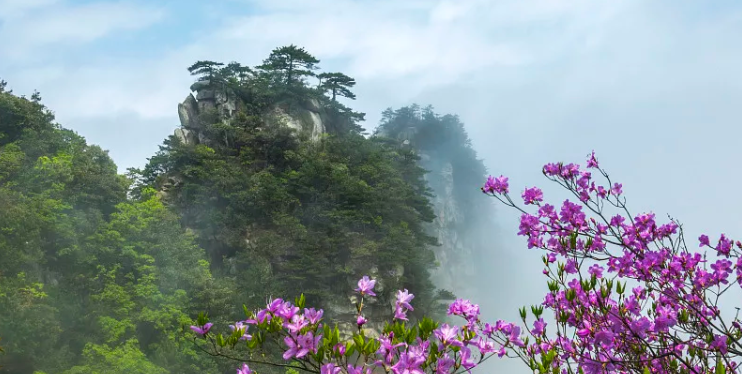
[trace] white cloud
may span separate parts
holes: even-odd
[[[0,53],[7,59],[22,60],[44,54],[38,50],[49,46],[64,47],[91,42],[118,32],[137,30],[151,25],[163,17],[162,11],[157,8],[129,2],[104,2],[76,5],[49,0],[12,1],[6,0],[0,4],[0,14],[5,15],[0,26]]]
[[[522,30],[535,28],[534,22],[548,21],[570,23],[570,19],[596,7],[585,1],[558,2],[544,1],[524,7],[521,2],[452,1],[406,3],[407,8],[401,8],[398,2],[383,1],[371,3],[355,1],[323,2],[302,2],[301,12],[297,12],[291,4],[272,2],[253,2],[272,12],[241,18],[221,31],[221,35],[236,41],[284,41],[288,39],[305,46],[315,53],[326,58],[338,57],[350,60],[348,70],[360,79],[367,78],[423,75],[428,85],[454,80],[461,74],[488,66],[525,64],[533,60],[535,51],[524,43],[533,39],[532,35],[518,35]],[[548,36],[552,45],[562,39],[564,35],[542,32],[539,37]],[[269,28],[276,31],[267,36],[261,31]]]
[[[6,20],[17,17],[22,16],[28,12],[37,9],[50,6],[61,1],[59,0],[0,0],[0,21]]]
[[[91,58],[80,64],[66,64],[66,54],[38,47],[63,41],[48,27],[10,29],[10,22],[0,28],[0,51],[22,29],[31,42],[25,50],[46,54],[48,64],[17,67],[4,77],[21,93],[37,88],[62,122],[111,150],[122,167],[141,166],[164,137],[178,125],[176,106],[186,95],[191,79],[184,68],[200,58],[257,64],[275,47],[291,43],[303,46],[322,60],[322,68],[347,72],[358,79],[356,109],[369,113],[367,127],[374,127],[382,109],[411,103],[432,104],[441,112],[459,113],[475,145],[493,173],[510,175],[513,186],[544,185],[539,170],[542,163],[558,160],[577,161],[594,147],[613,176],[624,182],[636,211],[653,210],[660,216],[670,213],[688,223],[691,238],[701,233],[737,232],[742,223],[736,212],[742,209],[742,202],[728,191],[742,182],[738,173],[737,140],[742,137],[739,121],[742,98],[742,47],[737,40],[742,31],[742,6],[719,10],[691,0],[645,1],[544,0],[462,1],[258,0],[233,3],[251,7],[248,15],[224,14],[221,24],[182,24],[183,30],[195,30],[199,38],[178,40],[146,58],[111,60],[86,50]],[[505,318],[515,318],[518,306],[539,302],[543,284],[531,278],[538,269],[538,255],[523,252],[523,243],[510,233],[517,231],[517,217],[501,209],[502,238],[497,241],[499,259],[491,259],[499,279],[522,286],[517,295],[496,288],[488,304]],[[94,23],[88,35],[75,15],[97,13],[91,10],[55,14],[44,6],[31,11],[29,3],[0,1],[0,9],[50,20],[49,25],[73,24],[66,38],[80,42],[91,40],[87,35],[105,36],[145,26],[157,12],[101,6],[86,9],[117,9],[120,16]],[[523,260],[505,268],[496,264],[501,258]],[[516,363],[504,372],[520,372],[521,364]],[[123,138],[137,140],[137,151]]]
[[[248,16],[224,16],[224,24],[205,27],[200,39],[192,40],[189,46],[146,59],[111,61],[98,59],[78,65],[29,67],[17,73],[24,82],[34,82],[53,104],[63,108],[74,117],[90,117],[130,111],[147,118],[174,117],[173,102],[183,100],[189,79],[184,68],[197,59],[236,60],[256,65],[273,47],[290,43],[304,46],[324,62],[320,66],[334,70],[341,69],[357,78],[359,92],[377,91],[376,86],[396,87],[388,94],[402,101],[432,87],[449,84],[498,69],[539,64],[569,50],[575,35],[591,31],[610,18],[615,5],[599,5],[585,0],[561,1],[540,0],[529,5],[516,1],[413,1],[402,3],[393,1],[364,2],[355,0],[277,1],[247,1],[253,9]],[[69,7],[59,12],[41,12],[34,20],[5,25],[0,40],[10,29],[22,36],[16,50],[29,51],[36,47],[62,40],[84,42],[118,31],[123,32],[151,24],[162,15],[158,11],[125,3],[94,3],[86,6]],[[54,95],[55,87],[63,87],[74,95]],[[370,106],[361,108],[374,116],[378,108]],[[48,77],[49,72],[57,72],[56,78]]]

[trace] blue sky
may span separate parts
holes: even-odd
[[[634,211],[655,211],[661,218],[669,213],[685,223],[691,239],[702,233],[742,233],[742,203],[736,193],[742,183],[739,152],[742,133],[742,5],[739,1],[641,0],[457,0],[303,0],[145,1],[0,0],[0,75],[16,92],[29,94],[37,88],[60,122],[108,150],[121,168],[143,165],[178,124],[176,105],[186,97],[191,80],[185,68],[199,58],[256,65],[275,47],[292,43],[304,46],[319,58],[323,69],[342,71],[358,79],[356,109],[368,113],[366,128],[374,128],[382,109],[416,103],[434,105],[439,112],[460,114],[481,157],[493,173],[510,175],[513,187],[543,184],[540,166],[551,161],[581,161],[593,148],[614,178],[623,182]],[[493,289],[492,305],[507,318],[515,318],[518,305],[538,302],[545,286],[533,276],[539,269],[538,253],[528,251],[516,235],[517,216],[502,209],[497,218],[502,234],[493,241],[493,265],[501,276],[523,286],[522,292]],[[510,261],[505,270],[495,264]],[[547,198],[557,190],[546,188]]]

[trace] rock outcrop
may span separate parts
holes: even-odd
[[[213,139],[209,139],[203,134],[204,123],[219,121],[229,123],[240,107],[240,103],[235,94],[230,94],[227,90],[215,87],[208,81],[198,81],[191,86],[191,91],[196,92],[196,97],[191,92],[182,103],[178,104],[178,111],[181,127],[175,130],[174,135],[182,142],[186,144],[208,144]],[[323,107],[317,99],[306,99],[304,104],[297,108],[293,107],[290,114],[283,106],[277,105],[265,115],[264,119],[268,125],[284,125],[295,130],[297,135],[306,134],[311,141],[318,141],[327,130],[323,116]]]
[[[475,282],[473,271],[472,261],[476,262],[477,257],[481,257],[484,246],[480,239],[484,236],[481,232],[472,231],[467,225],[472,220],[470,208],[464,201],[460,200],[462,195],[471,196],[479,193],[475,186],[465,191],[457,191],[456,172],[451,153],[437,148],[426,153],[418,151],[421,167],[429,171],[424,177],[433,193],[431,201],[436,216],[435,220],[427,225],[427,232],[438,239],[440,246],[433,247],[438,267],[431,272],[432,278],[436,287],[450,291],[457,295],[469,293]],[[413,123],[398,129],[391,135],[382,129],[378,132],[379,136],[392,136],[398,140],[401,147],[409,147],[415,144],[419,130]]]
[[[181,126],[174,131],[174,135],[183,143],[189,145],[204,144],[208,145],[220,140],[208,138],[204,133],[205,124],[220,121],[229,124],[240,107],[240,101],[233,95],[226,94],[223,90],[215,89],[207,81],[194,83],[190,88],[196,94],[191,93],[177,106]],[[309,97],[300,104],[278,104],[262,116],[264,126],[286,126],[294,130],[297,136],[306,136],[311,142],[319,142],[328,131],[326,120],[327,116],[322,101]],[[328,317],[337,322],[342,340],[350,340],[357,327],[353,322],[357,313],[354,304],[357,300],[357,295],[352,291],[356,286],[358,279],[347,278],[349,292],[323,306]],[[367,336],[379,336],[384,326],[384,322],[392,316],[395,308],[393,299],[390,303],[382,303],[377,299],[372,297],[365,300],[364,315],[369,319],[369,323],[363,327]],[[178,185],[180,181],[177,176],[167,178],[161,189],[161,195],[166,197],[169,189]],[[382,291],[385,286],[384,281],[378,278],[378,268],[365,269],[367,274],[377,279],[376,292]],[[391,273],[397,281],[404,275],[404,269],[400,266]],[[246,243],[250,245],[249,233],[245,238]],[[366,264],[356,264],[362,268]]]
[[[454,171],[451,162],[447,160],[437,160],[423,153],[421,162],[423,167],[431,172],[425,177],[434,193],[432,204],[437,218],[427,226],[429,233],[438,239],[440,246],[434,248],[435,255],[440,266],[432,272],[433,278],[437,287],[449,290],[455,293],[460,290],[466,289],[470,280],[465,276],[469,272],[466,266],[466,259],[472,259],[473,250],[471,244],[467,242],[466,238],[462,238],[457,228],[463,220],[463,212],[454,194]]]
[[[274,107],[265,118],[270,124],[277,125],[284,125],[295,130],[297,134],[304,134],[308,135],[310,140],[314,142],[319,141],[326,130],[324,121],[321,114],[321,107],[316,99],[307,100],[304,106],[294,110],[295,114],[289,114],[286,110],[279,106]]]

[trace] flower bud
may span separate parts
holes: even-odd
[[[359,328],[363,326],[363,325],[367,323],[367,319],[361,315],[358,315],[357,317],[357,321],[356,321]]]

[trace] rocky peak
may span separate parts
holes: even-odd
[[[209,80],[196,82],[190,87],[191,91],[197,93],[196,99],[198,104],[198,107],[201,112],[216,108],[224,118],[229,118],[233,115],[237,108],[237,103],[235,95],[228,95],[226,91],[212,85]]]
[[[445,136],[456,135],[453,124],[443,124],[448,118],[432,116],[430,112],[426,119],[421,114],[409,115],[410,107],[389,114],[390,118],[389,126],[381,126],[377,132],[379,136],[391,137],[397,140],[400,148],[414,147],[420,159],[420,166],[429,171],[424,177],[433,193],[431,203],[436,217],[434,221],[426,225],[427,232],[438,240],[440,245],[432,248],[439,266],[430,273],[436,287],[451,291],[455,294],[467,293],[474,279],[470,277],[472,263],[467,263],[467,259],[476,258],[483,248],[478,229],[470,227],[472,217],[470,197],[477,193],[476,186],[463,187],[457,178],[470,177],[469,166],[462,165],[463,149],[467,143],[451,144]],[[471,158],[471,169],[476,170],[478,160]],[[450,131],[450,134],[438,134],[436,140],[435,131]],[[420,144],[421,140],[432,143]],[[439,126],[432,130],[428,126]],[[461,188],[471,188],[470,192]]]
[[[202,115],[210,113],[216,114],[218,119],[228,123],[238,111],[240,103],[235,94],[230,94],[224,89],[214,86],[209,80],[195,82],[191,87],[191,91],[196,92],[196,97],[190,92],[182,103],[178,104],[178,111],[181,127],[175,130],[174,135],[186,144],[208,144],[209,140],[202,133],[203,126]],[[314,98],[307,98],[298,108],[294,106],[290,112],[280,105],[276,105],[263,117],[267,125],[284,125],[296,130],[296,134],[306,134],[313,141],[318,141],[326,131],[323,108],[320,102]]]
[[[302,107],[293,110],[294,113],[289,114],[287,110],[277,105],[267,114],[266,119],[270,124],[287,126],[295,130],[297,134],[306,133],[313,142],[319,141],[321,137],[326,131],[325,123],[322,117],[322,109],[317,99],[308,99]]]
[[[440,266],[432,272],[437,287],[456,291],[465,289],[468,281],[462,276],[467,273],[463,259],[469,258],[472,254],[472,249],[466,239],[461,237],[457,229],[457,224],[461,222],[463,213],[454,194],[454,172],[452,163],[447,160],[436,160],[425,154],[421,154],[421,160],[424,168],[432,171],[424,177],[434,191],[434,196],[432,200],[436,218],[428,227],[429,232],[436,237],[441,245],[433,248],[437,260]]]

